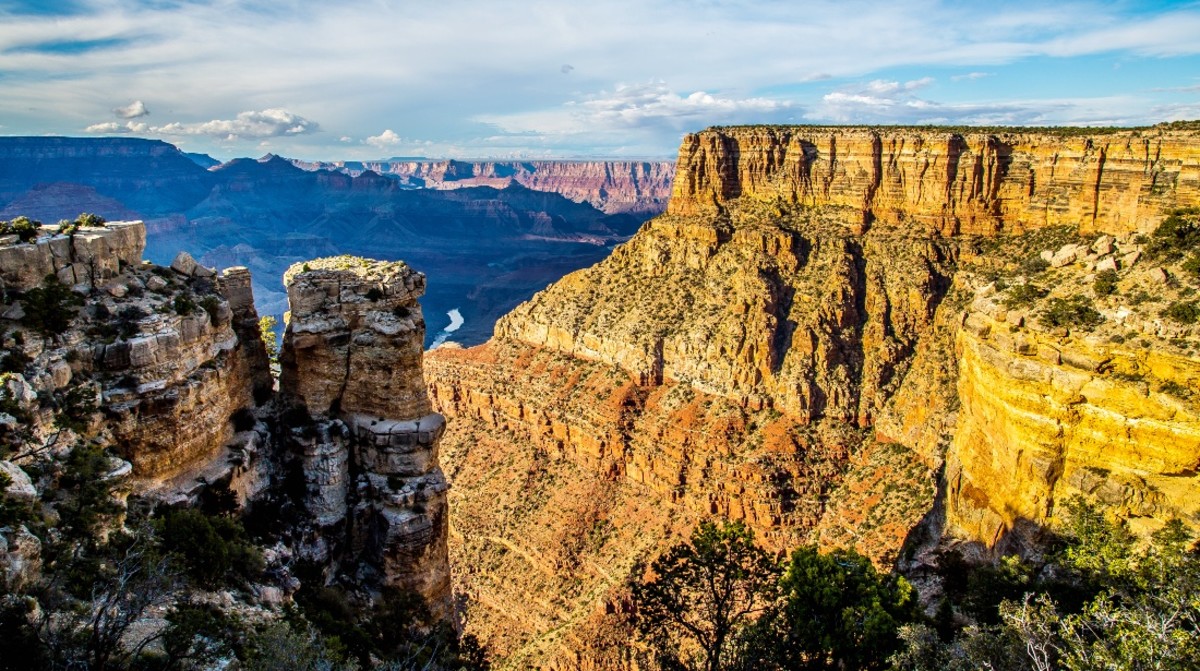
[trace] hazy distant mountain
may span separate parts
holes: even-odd
[[[574,202],[586,202],[607,213],[623,213],[658,214],[664,210],[670,195],[674,170],[674,161],[549,160],[533,161],[468,161],[391,158],[379,161],[321,162],[291,160],[296,166],[309,170],[334,170],[354,176],[370,171],[394,178],[408,188],[453,189],[481,186],[501,188],[514,183],[536,190],[561,194]]]
[[[466,322],[454,339],[473,344],[489,337],[494,319],[562,275],[602,259],[613,244],[633,234],[647,215],[609,214],[551,192],[533,190],[514,182],[500,189],[483,186],[451,190],[420,189],[369,170],[353,175],[327,170],[302,170],[283,158],[237,159],[209,169],[168,143],[130,138],[0,138],[0,217],[27,214],[51,223],[89,210],[111,219],[143,218],[148,222],[147,258],[165,264],[180,249],[188,249],[209,266],[245,265],[253,270],[260,313],[281,313],[287,304],[279,277],[289,264],[317,256],[345,252],[406,261],[429,276],[426,307],[431,339],[445,323],[444,312],[458,307]]]

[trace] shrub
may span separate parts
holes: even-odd
[[[1093,328],[1104,321],[1102,315],[1092,307],[1090,300],[1079,295],[1066,298],[1053,298],[1040,316],[1040,320],[1043,325],[1051,327],[1064,327]]]
[[[120,337],[124,339],[131,338],[139,332],[139,322],[148,315],[137,306],[127,306],[120,311],[117,315],[117,330]]]
[[[23,324],[48,336],[64,332],[68,328],[78,306],[82,304],[84,300],[52,275],[47,277],[42,286],[26,291],[24,299],[24,316],[21,320]]]
[[[54,421],[56,427],[63,429],[69,429],[81,434],[86,430],[91,416],[98,410],[95,401],[96,396],[94,390],[85,386],[76,386],[56,395],[55,399],[59,410]]]
[[[37,237],[38,231],[43,226],[42,222],[30,219],[24,216],[19,216],[11,221],[6,221],[0,222],[0,235],[17,235],[21,242],[29,242]]]
[[[1111,295],[1116,292],[1117,287],[1118,275],[1115,270],[1105,270],[1097,274],[1093,283],[1093,291],[1098,297]]]
[[[1039,255],[1028,258],[1022,262],[1019,268],[1024,274],[1029,275],[1040,274],[1049,268],[1051,264]]]
[[[1200,208],[1193,207],[1173,210],[1168,216],[1156,229],[1149,239],[1146,250],[1151,257],[1177,258],[1183,254],[1200,247]]]
[[[229,517],[209,516],[197,510],[184,508],[169,510],[159,522],[163,549],[175,556],[189,578],[199,586],[210,589],[218,589],[236,583],[238,579],[256,579],[263,569],[263,559],[258,549],[250,543],[241,524]]]
[[[209,295],[204,297],[200,300],[200,306],[208,313],[211,324],[216,325],[217,317],[220,301],[216,296]]]
[[[26,366],[33,360],[20,348],[14,348],[14,349],[6,351],[0,361],[0,372],[23,374]]]
[[[1171,304],[1161,312],[1161,316],[1181,324],[1194,324],[1200,321],[1200,302],[1194,301],[1180,301]]]
[[[1200,278],[1200,251],[1192,253],[1182,265],[1182,270],[1183,270],[1195,278]]]
[[[1032,283],[1027,283],[1013,286],[1008,289],[1008,293],[1002,302],[1006,308],[1011,309],[1023,307],[1030,307],[1038,300],[1047,295],[1048,291]]]
[[[80,227],[84,227],[101,228],[105,226],[106,222],[104,218],[92,213],[82,213],[75,219],[74,223]]]
[[[189,293],[186,292],[175,295],[173,302],[173,308],[177,315],[181,316],[185,316],[189,315],[197,309],[197,304]]]

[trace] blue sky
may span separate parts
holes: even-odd
[[[0,1],[0,134],[155,137],[221,158],[275,153],[310,159],[363,159],[402,155],[470,157],[672,157],[683,133],[716,124],[791,123],[1074,125],[1136,125],[1200,117],[1200,2],[835,2],[788,0],[433,0],[274,0],[270,1],[84,0],[45,2]]]

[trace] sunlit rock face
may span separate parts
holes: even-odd
[[[381,262],[352,257],[331,257],[294,265],[285,276],[291,310],[284,338],[281,385],[284,402],[306,417],[310,426],[293,429],[293,450],[300,456],[308,486],[306,505],[323,528],[348,523],[350,531],[341,554],[356,562],[365,581],[412,590],[424,597],[437,617],[446,616],[450,606],[450,578],[447,554],[446,482],[438,463],[438,442],[445,428],[445,419],[432,411],[421,370],[425,323],[417,299],[425,292],[425,278],[402,262]]]
[[[498,321],[492,341],[473,349],[443,348],[426,355],[433,407],[451,418],[442,456],[453,485],[451,555],[470,630],[511,664],[559,668],[634,667],[622,618],[628,602],[622,587],[646,560],[678,540],[697,520],[713,515],[742,520],[774,551],[813,541],[824,547],[855,547],[886,568],[907,557],[906,538],[925,515],[936,530],[994,551],[1037,542],[1024,531],[1054,526],[1056,508],[1080,493],[1149,532],[1176,515],[1195,519],[1195,400],[1197,352],[1184,345],[1200,331],[1165,325],[1159,311],[1181,295],[1168,282],[1181,271],[1141,262],[1137,234],[1152,231],[1171,208],[1200,204],[1200,133],[1154,129],[1108,133],[958,133],[948,129],[786,128],[715,128],[683,138],[670,207],[597,265],[569,274]],[[1050,266],[1035,278],[1057,297],[1088,296],[1097,270],[1117,269],[1122,293],[1094,301],[1106,324],[1092,333],[1045,328],[1037,320],[1045,305],[1005,313],[998,281],[1023,282],[1030,258]],[[1141,290],[1153,297],[1135,311],[1120,302]],[[1114,343],[1137,333],[1137,348]]]

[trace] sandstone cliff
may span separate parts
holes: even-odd
[[[291,309],[284,339],[280,388],[286,404],[293,406],[291,446],[301,461],[308,488],[305,503],[321,530],[313,542],[326,549],[316,551],[317,558],[340,559],[365,584],[409,589],[423,596],[437,619],[450,613],[450,578],[447,554],[446,482],[438,463],[438,443],[446,425],[443,417],[433,412],[425,389],[421,360],[424,338],[424,320],[417,299],[425,290],[425,277],[401,262],[380,262],[345,256],[314,260],[293,266],[285,276]],[[344,526],[349,533],[333,533],[334,526]]]
[[[709,130],[683,138],[669,211],[675,214],[694,214],[719,208],[735,198],[779,199],[788,204],[835,206],[850,209],[864,226],[874,221],[939,230],[942,234],[1016,232],[1047,226],[1069,225],[1083,232],[1122,232],[1145,229],[1167,208],[1195,203],[1200,197],[1200,139],[1195,132],[1152,128],[1091,133],[1084,129],[1060,129],[1054,132],[952,132],[935,128],[875,129],[844,127],[751,127]]]
[[[452,554],[467,606],[468,625],[515,664],[558,668],[620,666],[621,586],[634,569],[703,515],[744,519],[769,548],[786,549],[806,540],[857,548],[887,566],[898,557],[911,528],[935,506],[935,483],[941,482],[946,530],[963,539],[1018,547],[1054,520],[1054,507],[1079,492],[1153,529],[1169,517],[1195,515],[1195,399],[1183,391],[1195,386],[1195,328],[1170,326],[1159,316],[1173,301],[1188,300],[1181,270],[1150,263],[1136,234],[1154,230],[1170,208],[1200,203],[1200,133],[1149,129],[1086,136],[1064,132],[961,134],[933,129],[744,128],[711,130],[684,138],[670,209],[598,265],[569,275],[498,321],[494,340],[480,348],[437,350],[426,357],[435,407],[456,419],[445,441],[452,482]],[[1098,303],[1104,325],[1090,330],[1041,325],[1054,300],[1091,299],[1096,270],[1116,269],[1121,290]],[[1035,277],[1052,292],[1017,311],[996,311],[996,285]],[[601,501],[596,510],[570,502],[561,488]],[[1119,345],[1133,329],[1138,348]]]
[[[393,177],[412,187],[444,190],[480,186],[503,188],[515,182],[532,190],[556,193],[576,202],[585,202],[606,213],[658,214],[664,210],[670,195],[674,164],[664,161],[534,161],[512,162],[444,160],[440,161],[410,160],[317,163],[292,160],[296,165],[308,169],[332,169],[355,175],[368,170]]]
[[[166,498],[189,495],[202,472],[210,481],[238,470],[220,456],[238,452],[243,465],[264,438],[247,426],[234,428],[235,415],[247,412],[270,394],[270,382],[246,270],[234,268],[220,275],[183,257],[174,270],[142,264],[145,233],[142,222],[113,222],[102,228],[84,228],[70,235],[45,234],[30,243],[11,242],[0,248],[0,272],[6,292],[4,349],[13,410],[27,419],[9,438],[23,443],[22,451],[68,450],[76,434],[98,432],[97,438],[129,462],[141,489],[160,489]],[[62,419],[71,410],[85,413],[83,424]],[[52,402],[29,403],[26,390]]]

